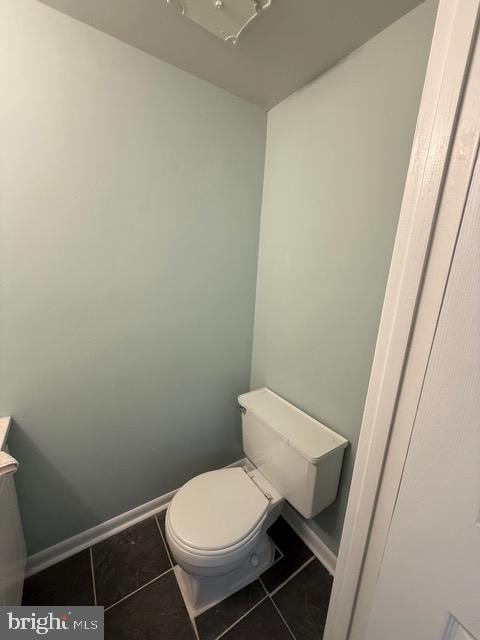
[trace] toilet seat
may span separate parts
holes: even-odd
[[[219,556],[229,554],[237,550],[240,550],[247,546],[250,542],[256,538],[258,532],[261,528],[263,523],[263,518],[262,521],[251,531],[249,535],[242,540],[233,545],[219,549],[205,550],[196,548],[198,547],[188,545],[177,536],[171,526],[170,522],[167,520],[166,524],[168,527],[170,536],[174,540],[175,544],[185,551],[199,556],[206,557]]]
[[[236,467],[209,472],[199,475],[188,482],[177,492],[169,506],[166,521],[168,536],[178,552],[191,564],[200,566],[224,564],[244,555],[253,547],[268,512],[269,501],[242,468]]]
[[[218,568],[222,569],[227,566],[231,567],[235,566],[246,557],[255,546],[261,526],[261,524],[243,544],[228,548],[217,552],[213,551],[206,553],[182,544],[177,538],[175,538],[167,520],[166,524],[167,538],[177,561],[181,562],[183,566],[187,566],[196,570],[208,568],[210,573],[215,573]]]

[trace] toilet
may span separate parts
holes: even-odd
[[[177,563],[176,572],[181,589],[192,613],[196,615],[259,577],[273,563],[274,547],[267,531],[280,514],[285,500],[306,518],[312,518],[334,501],[337,493],[344,450],[348,441],[268,389],[263,388],[239,396],[238,401],[242,416],[242,443],[246,459],[244,465],[211,471],[194,477],[178,490],[168,507],[166,518],[166,535],[171,552]]]

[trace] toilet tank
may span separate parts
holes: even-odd
[[[237,397],[242,411],[242,429],[243,449],[246,455],[288,502],[306,518],[312,518],[334,501],[337,494],[344,450],[348,444],[347,440],[268,389],[262,388]]]

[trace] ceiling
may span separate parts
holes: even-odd
[[[262,107],[268,110],[420,3],[421,0],[272,0],[272,6],[257,18],[240,37],[237,45],[222,41],[181,15],[176,2],[169,4],[164,0],[40,0],[45,3],[75,18]]]

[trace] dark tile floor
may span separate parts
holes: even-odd
[[[175,578],[172,561],[165,540],[164,522],[165,511],[154,517],[146,520],[27,579],[24,589],[23,603],[31,605],[79,605],[96,604],[105,606],[105,636],[107,640],[215,640],[220,637],[225,640],[263,640],[272,636],[277,640],[322,640],[332,582],[332,578],[283,518],[279,518],[268,531],[277,548],[276,561],[259,579],[203,613],[191,622]]]

